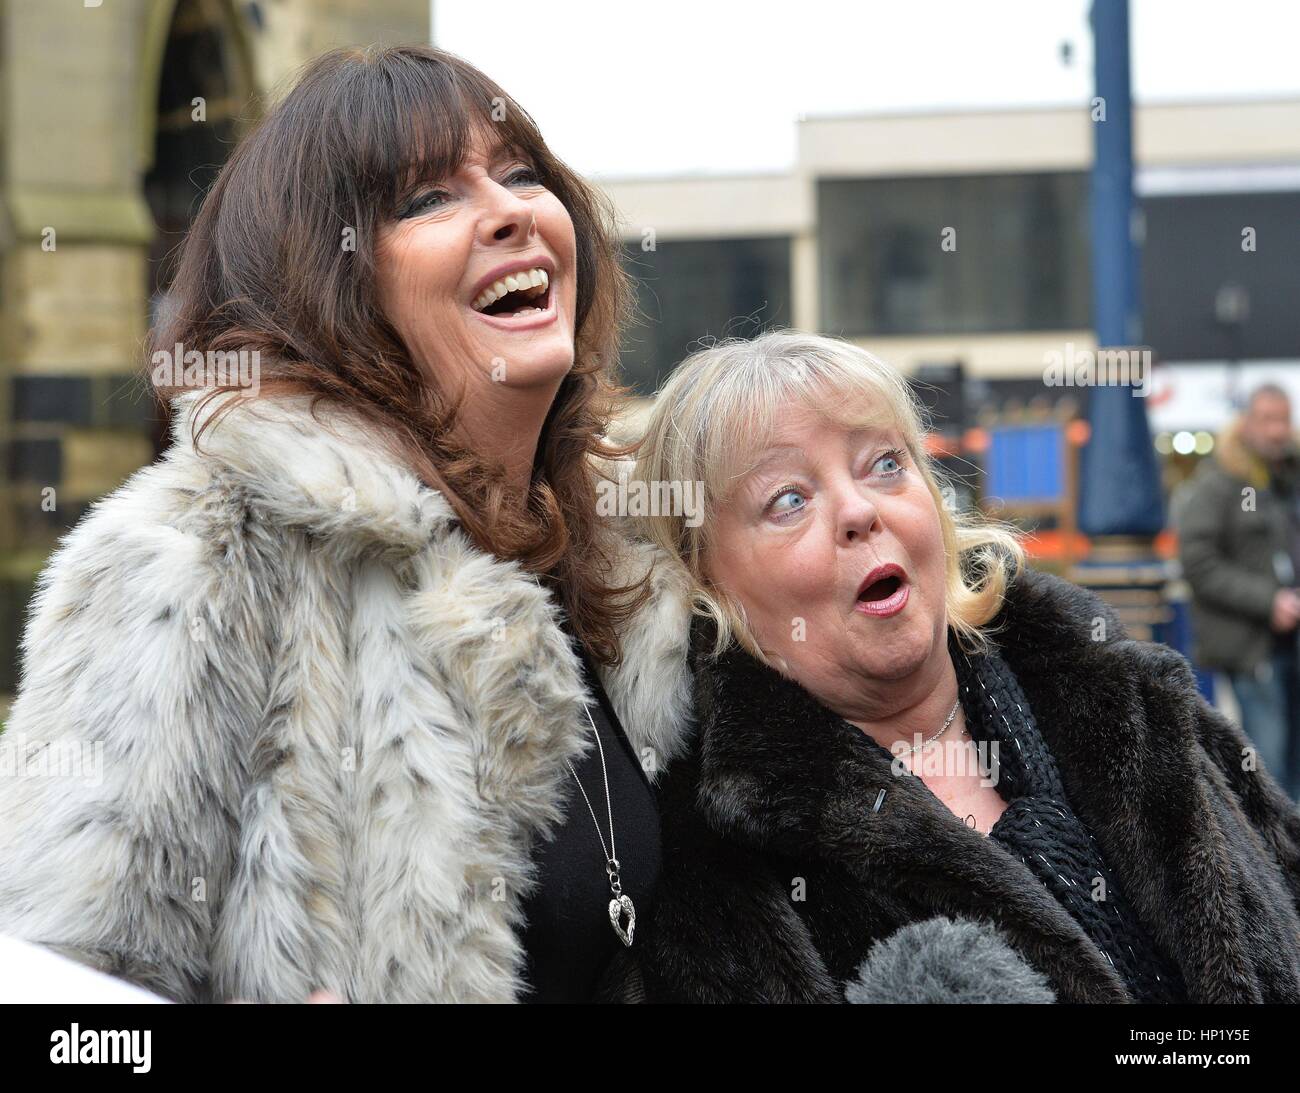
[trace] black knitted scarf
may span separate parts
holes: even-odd
[[[1176,964],[1156,945],[1107,867],[1095,839],[1068,803],[1054,758],[1048,750],[1015,674],[998,654],[968,655],[950,638],[950,649],[958,680],[960,697],[969,733],[977,743],[997,743],[997,788],[1009,805],[988,834],[1021,859],[1112,963],[1137,1003],[1186,1002],[1186,988]],[[1094,892],[1104,892],[1104,898],[1095,898]]]

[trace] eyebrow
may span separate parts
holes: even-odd
[[[765,454],[744,473],[739,478],[732,492],[733,497],[758,490],[758,478],[773,463],[790,453],[801,454],[804,450],[796,445],[780,445],[765,449]],[[867,425],[848,430],[848,434],[855,442],[860,438],[877,437],[883,440],[898,432],[896,424],[878,426]]]
[[[746,477],[757,473],[786,453],[802,453],[803,449],[796,445],[780,445],[765,449],[765,454],[757,462],[752,465],[746,473]],[[893,426],[872,426],[868,425],[848,430],[849,437],[855,442],[862,438],[874,436],[884,439],[898,430]]]
[[[488,152],[487,164],[491,167],[507,160],[519,160],[535,166],[535,160],[532,154],[525,148],[517,146],[497,136]],[[421,159],[408,169],[408,179],[404,191],[415,191],[421,186],[441,181],[444,176],[437,174],[427,160]],[[453,172],[463,168],[468,159],[467,154],[452,168]]]
[[[750,478],[787,453],[799,453],[804,450],[794,445],[784,445],[766,449],[766,454],[757,462],[750,467],[744,477]]]
[[[491,165],[507,159],[519,159],[533,162],[534,156],[530,150],[506,139],[498,134],[493,137],[493,143],[488,149],[488,163]]]
[[[767,449],[765,455],[753,466],[735,481],[730,493],[731,499],[752,498],[760,501],[764,499],[762,495],[766,492],[766,487],[762,480],[771,465],[784,456],[799,454],[804,450],[794,445],[783,445],[773,448]]]

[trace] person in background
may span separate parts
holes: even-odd
[[[1296,586],[1300,565],[1300,525],[1296,493],[1300,482],[1300,455],[1293,435],[1290,399],[1283,389],[1269,382],[1252,391],[1243,415],[1223,433],[1213,457],[1204,461],[1189,486],[1179,521],[1181,561],[1191,589],[1196,661],[1202,668],[1226,672],[1240,708],[1243,727],[1257,749],[1260,761],[1294,797],[1300,796],[1300,654],[1297,647],[1300,601]]]

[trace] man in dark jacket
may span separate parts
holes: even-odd
[[[1262,763],[1293,796],[1300,795],[1300,655],[1297,649],[1300,597],[1295,588],[1300,567],[1300,526],[1297,519],[1297,486],[1300,482],[1300,456],[1292,439],[1290,399],[1281,388],[1267,383],[1253,392],[1243,416],[1222,436],[1214,458],[1203,462],[1182,503],[1179,524],[1182,566],[1191,588],[1196,661],[1205,669],[1225,672],[1241,709],[1243,727],[1259,752]]]

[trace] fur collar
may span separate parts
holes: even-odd
[[[1243,419],[1238,418],[1223,431],[1216,445],[1213,462],[1225,474],[1260,489],[1268,487],[1271,477],[1278,470],[1290,477],[1294,477],[1300,467],[1300,448],[1295,437],[1291,438],[1285,453],[1274,470],[1247,445],[1242,434]]]
[[[435,535],[447,535],[456,517],[443,495],[423,485],[413,473],[386,455],[358,420],[327,400],[320,400],[313,420],[306,395],[260,399],[238,406],[214,421],[199,443],[200,452],[275,525],[302,529],[346,552],[376,548],[406,557],[422,549]],[[195,425],[207,424],[224,404],[227,396],[216,397],[199,410],[201,392],[187,392],[176,399],[172,428],[175,445],[169,450],[182,458],[192,452],[191,433]]]
[[[1271,778],[1242,773],[1243,751],[1212,758],[1206,752],[1207,720],[1218,719],[1200,696],[1188,660],[1167,645],[1129,640],[1113,611],[1089,591],[1044,574],[1025,573],[1002,613],[999,645],[1024,690],[1060,770],[1064,787],[1158,940],[1179,962],[1192,997],[1205,1002],[1300,1001],[1300,929],[1294,888],[1300,877],[1277,869],[1279,859],[1293,869],[1300,814]],[[1231,788],[1214,758],[1238,779]]]
[[[249,402],[222,417],[201,439],[200,449],[232,487],[274,523],[307,531],[323,546],[349,555],[375,551],[395,560],[411,557],[432,544],[454,569],[473,568],[475,595],[450,580],[438,593],[444,598],[435,647],[447,656],[451,621],[473,617],[482,620],[517,618],[524,603],[535,623],[557,631],[560,618],[533,576],[516,564],[485,555],[470,544],[445,498],[388,455],[360,422],[327,400],[320,400],[313,420],[306,395]],[[617,667],[598,666],[598,674],[652,781],[683,745],[690,722],[690,679],[686,653],[691,615],[689,587],[680,569],[647,544],[628,541],[611,579],[628,583],[650,572],[652,596],[623,632],[624,658]],[[218,397],[196,415],[200,392],[189,392],[176,399],[172,428],[175,456],[191,459],[190,431],[223,405]],[[557,666],[574,697],[583,693],[576,661],[556,652]],[[573,702],[554,712],[566,724],[577,708]]]
[[[1059,768],[1066,791],[1141,915],[1181,966],[1194,997],[1208,1002],[1295,996],[1300,988],[1300,927],[1283,879],[1198,744],[1196,687],[1184,658],[1166,647],[1129,641],[1112,611],[1091,594],[1054,577],[1028,570],[1012,581],[996,630],[997,644],[1020,681]],[[1004,927],[1027,958],[1054,979],[1064,999],[1102,1001],[1127,997],[1116,974],[1072,919],[1019,862],[996,843],[958,823],[919,780],[892,776],[889,753],[815,700],[807,691],[733,646],[715,663],[706,656],[705,626],[697,626],[693,657],[700,728],[697,748],[699,809],[713,831],[749,850],[796,860],[812,854],[849,873],[863,893],[884,888],[923,903],[927,913],[983,916]],[[854,967],[864,952],[838,954],[842,968]],[[851,899],[832,914],[858,915]]]

